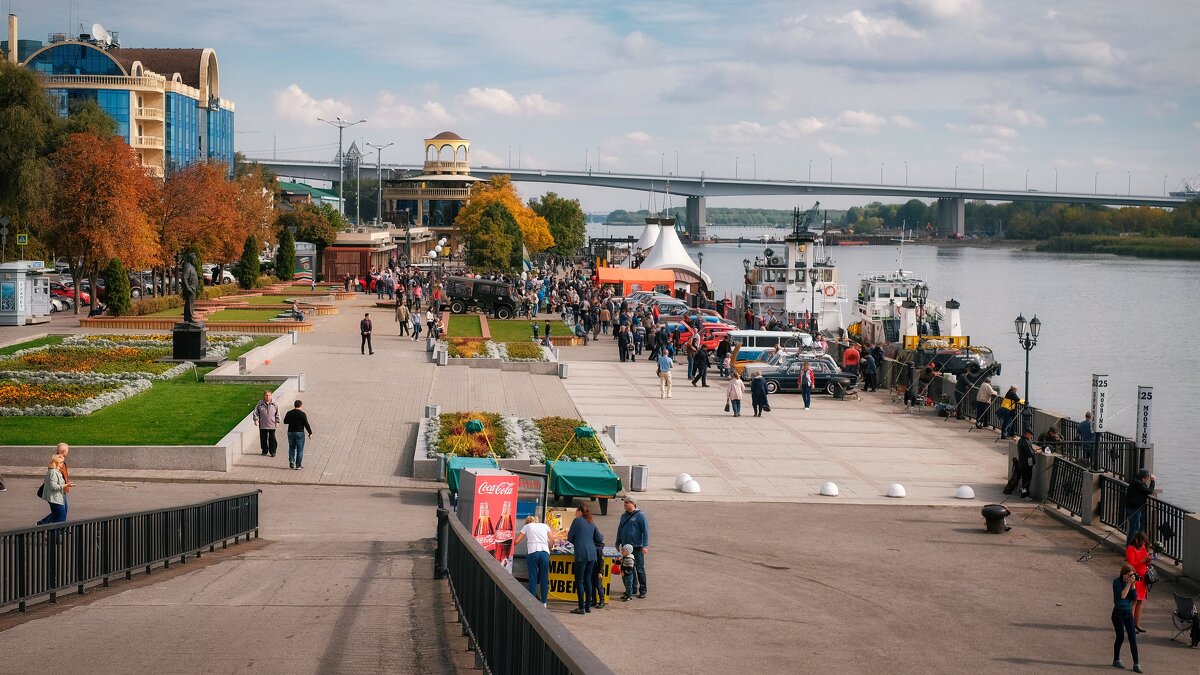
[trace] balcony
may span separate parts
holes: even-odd
[[[42,75],[49,86],[66,85],[89,85],[112,86],[131,88],[162,90],[165,84],[165,78],[161,76],[152,76],[146,75],[137,77],[105,75]]]
[[[426,161],[424,164],[424,169],[427,173],[434,172],[444,172],[469,174],[470,170],[470,166],[468,162],[462,161]]]
[[[137,108],[135,115],[137,119],[164,120],[164,113],[162,109],[158,108]]]
[[[458,199],[465,200],[470,196],[470,188],[422,188],[418,187],[406,188],[393,188],[385,187],[383,196],[387,199],[400,199],[404,200],[425,199]]]
[[[164,146],[164,140],[160,137],[146,136],[137,136],[132,139],[131,146],[135,148],[152,149],[162,149]]]

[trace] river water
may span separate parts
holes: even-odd
[[[951,297],[962,303],[963,328],[975,344],[989,345],[1003,366],[1002,375],[992,380],[1002,392],[1011,383],[1024,390],[1024,352],[1018,344],[1012,321],[1020,314],[1043,321],[1040,337],[1030,356],[1030,403],[1080,420],[1090,403],[1092,373],[1109,374],[1110,407],[1105,428],[1127,437],[1133,436],[1137,386],[1154,386],[1151,439],[1155,446],[1155,471],[1165,500],[1191,510],[1200,510],[1200,457],[1188,426],[1197,422],[1195,409],[1188,403],[1190,379],[1200,372],[1200,351],[1194,343],[1200,334],[1200,290],[1200,262],[1147,260],[1104,255],[1074,255],[1032,252],[1002,248],[945,247],[905,245],[902,268],[918,273],[930,287],[930,302],[940,304]],[[742,292],[744,259],[761,255],[764,244],[721,244],[688,248],[690,253],[704,252],[703,270],[711,276],[717,297]],[[863,273],[897,269],[898,252],[896,247],[862,246],[828,248],[838,265],[839,278],[852,298]],[[709,228],[717,236],[784,235],[785,229]],[[641,228],[588,225],[591,236],[639,236]],[[843,310],[844,322],[852,322],[848,304]]]

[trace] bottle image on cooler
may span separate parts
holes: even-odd
[[[473,536],[483,547],[486,551],[494,551],[496,548],[496,541],[495,530],[490,517],[488,502],[481,502],[479,508],[479,512],[474,529]]]
[[[510,508],[510,503],[506,501],[502,506],[502,512],[495,529],[495,558],[507,566],[512,557],[514,529],[514,523]]]

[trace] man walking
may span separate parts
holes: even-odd
[[[270,391],[265,391],[262,400],[258,402],[252,416],[253,421],[260,431],[260,442],[261,454],[275,457],[277,450],[276,430],[280,421],[278,407],[272,402],[272,395]]]
[[[710,365],[709,351],[705,347],[700,347],[693,358],[694,370],[694,375],[691,381],[693,386],[697,386],[697,382],[700,381],[703,387],[708,387],[706,379],[707,375],[707,371]]]
[[[658,373],[660,380],[660,398],[671,398],[672,394],[672,377],[671,370],[673,365],[673,361],[664,351],[659,355],[657,363]]]
[[[617,532],[616,543],[618,549],[625,544],[632,544],[635,563],[635,573],[632,592],[639,598],[646,598],[647,586],[645,564],[645,556],[648,551],[648,524],[643,512],[638,509],[636,501],[631,497],[624,497],[624,512],[621,516]]]
[[[302,401],[296,399],[293,409],[286,414],[283,421],[287,428],[289,467],[296,470],[302,469],[302,465],[306,431],[310,439],[313,432],[306,415],[302,408]]]
[[[373,348],[371,344],[372,323],[368,312],[364,314],[364,318],[360,322],[360,333],[361,337],[360,352],[365,355],[368,353],[373,354]]]
[[[395,320],[399,325],[399,336],[403,337],[407,335],[409,331],[409,326],[411,322],[411,313],[409,307],[400,299],[398,299],[395,314]]]
[[[1154,493],[1156,478],[1148,469],[1143,468],[1138,471],[1136,480],[1129,482],[1125,497],[1125,505],[1127,541],[1126,546],[1132,545],[1133,540],[1137,533],[1143,531],[1144,521],[1144,512],[1147,500]]]

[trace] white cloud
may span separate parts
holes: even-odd
[[[834,157],[844,156],[847,155],[847,151],[836,144],[822,140],[817,143],[818,148],[827,155]]]
[[[944,21],[974,18],[983,12],[983,7],[980,0],[905,0],[905,4],[908,10],[923,18]]]
[[[917,123],[907,116],[901,115],[890,115],[889,120],[890,124],[895,127],[905,129],[919,129],[920,127]]]
[[[522,114],[543,115],[551,115],[556,114],[562,110],[562,105],[550,101],[540,94],[536,93],[524,95],[518,98],[506,90],[499,88],[483,88],[473,87],[467,91],[462,98],[465,106],[497,114],[512,115]]]
[[[481,167],[485,166],[498,168],[506,166],[507,162],[495,154],[487,150],[474,145],[470,150],[470,160],[472,165]]]
[[[1104,168],[1109,168],[1117,166],[1117,162],[1111,158],[1100,156],[1095,156],[1090,158],[1090,160],[1093,166]]]
[[[1100,67],[1110,67],[1124,59],[1124,55],[1112,47],[1109,43],[1097,40],[1082,40],[1078,41],[1065,41],[1044,45],[1041,50],[1048,60],[1057,65],[1073,64]]]
[[[1070,122],[1078,124],[1086,124],[1097,125],[1105,123],[1105,118],[1101,115],[1097,113],[1091,113],[1075,117],[1069,119]]]
[[[947,129],[956,134],[963,135],[1003,138],[1015,138],[1020,134],[1013,128],[1001,125],[983,124],[968,124],[966,125],[951,123],[946,124]]]
[[[278,115],[287,119],[311,126],[321,124],[316,118],[332,119],[337,116],[352,117],[353,109],[348,103],[331,98],[317,100],[294,83],[275,93],[275,110]]]
[[[1033,126],[1040,127],[1046,125],[1046,120],[1040,115],[1018,108],[1014,108],[1006,103],[977,105],[972,115],[977,121],[987,124],[1020,126],[1024,127]]]
[[[404,129],[415,128],[433,132],[433,127],[440,127],[454,123],[457,118],[449,113],[439,102],[427,101],[418,107],[404,102],[389,92],[380,92],[374,109],[368,118],[371,126],[389,129]]]
[[[848,27],[861,39],[868,42],[878,38],[896,37],[917,38],[921,37],[921,33],[896,17],[886,16],[871,17],[856,9],[846,14],[829,19],[834,23]]]
[[[1193,122],[1193,126],[1196,130],[1200,131],[1200,120],[1198,120]]]
[[[861,110],[846,110],[832,121],[832,125],[841,130],[856,131],[862,131],[871,133],[876,132],[887,123],[887,119],[877,114]]]
[[[654,139],[651,135],[642,131],[632,131],[634,132],[629,132],[624,135],[625,138],[636,143],[643,144],[649,143]]]
[[[653,54],[655,46],[654,41],[644,33],[640,31],[633,31],[624,37],[621,43],[620,55],[627,59],[635,61],[642,61],[647,59]]]
[[[779,123],[780,130],[787,137],[792,138],[798,135],[805,135],[814,133],[826,127],[826,123],[819,119],[814,117],[807,117],[794,120],[784,120]]]

